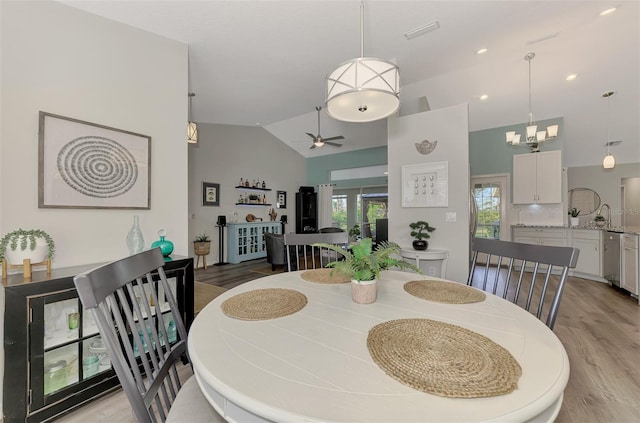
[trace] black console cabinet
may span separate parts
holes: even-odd
[[[313,192],[298,192],[296,195],[296,233],[314,233],[318,232],[317,223],[317,194]]]
[[[73,276],[99,266],[95,264],[53,270],[48,276],[46,271],[34,271],[31,280],[25,281],[22,274],[9,275],[2,285],[5,296],[4,329],[4,350],[5,356],[3,390],[4,422],[43,422],[54,418],[67,411],[116,388],[119,382],[106,355],[100,356],[100,336],[90,313],[84,314],[73,283]],[[184,324],[188,329],[194,318],[194,267],[192,258],[176,257],[167,260],[164,267],[167,277],[176,289],[176,298]],[[101,357],[100,361],[91,363],[91,354]]]

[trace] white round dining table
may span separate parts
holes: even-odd
[[[217,411],[229,422],[386,422],[552,422],[558,414],[569,375],[569,362],[565,349],[553,332],[533,315],[513,304],[489,293],[484,301],[465,304],[444,304],[415,297],[402,289],[405,282],[422,279],[420,275],[396,271],[383,272],[379,281],[377,301],[371,304],[358,304],[352,301],[350,284],[323,284],[305,281],[299,271],[269,276],[245,283],[222,294],[207,305],[196,317],[189,331],[188,348],[195,376],[204,395]],[[373,360],[367,347],[369,329],[383,322],[409,318],[431,319],[459,326],[487,337],[510,352],[523,370],[516,389],[509,394],[480,398],[449,398],[418,391],[388,376]],[[220,308],[224,301],[240,293],[267,288],[284,288],[298,291],[307,297],[307,304],[294,314],[269,320],[248,321],[229,317]]]

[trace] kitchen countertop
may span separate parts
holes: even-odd
[[[561,225],[539,225],[519,224],[515,224],[511,226],[514,228],[538,228],[561,229],[569,229],[592,230],[596,230],[609,231],[636,235],[640,235],[640,227],[635,226],[625,227],[618,227],[602,228],[594,226],[586,225],[575,226]]]

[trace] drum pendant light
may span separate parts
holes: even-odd
[[[370,122],[385,118],[396,112],[399,106],[399,69],[395,64],[385,60],[374,58],[364,57],[364,2],[361,2],[360,11],[360,22],[361,42],[360,57],[343,63],[326,77],[326,107],[328,115],[335,119],[348,122]]]

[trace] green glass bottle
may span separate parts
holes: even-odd
[[[172,253],[174,249],[174,244],[170,241],[165,239],[166,233],[166,229],[159,229],[158,234],[161,240],[155,241],[151,244],[151,249],[158,247],[160,248],[162,253],[164,257],[168,257]]]

